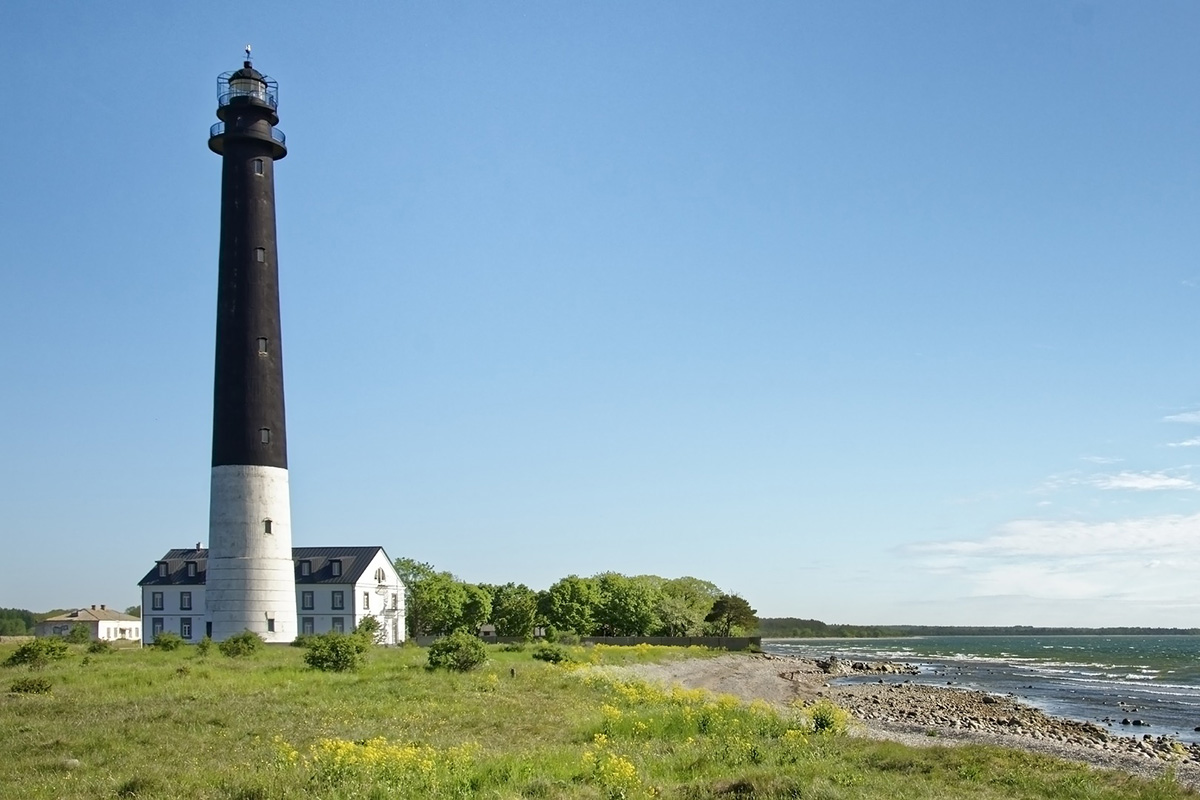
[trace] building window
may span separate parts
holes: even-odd
[[[386,574],[383,568],[378,568],[375,573],[375,578],[376,582],[380,584],[384,583],[386,578]]]
[[[168,577],[168,564],[165,562],[159,562],[157,566],[158,566],[158,577],[163,578]]]
[[[151,605],[151,610],[164,610],[164,597],[163,592],[152,592]]]
[[[262,159],[254,159],[253,166],[254,174],[260,176],[264,174],[264,163]]]
[[[192,618],[181,618],[180,623],[180,636],[185,639],[190,639],[192,635]]]
[[[332,630],[335,632],[344,633],[345,628],[344,625],[344,617],[332,617]]]
[[[300,563],[300,575],[305,578],[311,574],[311,561],[307,560],[302,560]]]
[[[370,610],[370,592],[362,592],[362,606],[363,610]]]
[[[391,593],[391,607],[394,611],[398,609],[398,600],[399,596],[398,593]]]
[[[267,618],[267,632],[275,632],[275,618]]]
[[[164,626],[164,622],[163,618],[157,617],[152,619],[152,637],[156,637],[163,632]]]
[[[314,591],[303,591],[301,594],[301,608],[304,610],[310,610],[314,609]]]
[[[265,262],[265,249],[260,247],[255,249],[255,261],[261,263]]]
[[[197,573],[197,566],[196,562],[187,562],[186,567],[186,573],[188,577],[196,577]]]
[[[258,355],[267,355],[267,339],[264,337],[259,337],[257,340]]]
[[[181,592],[180,597],[180,610],[192,610],[192,593],[190,592]]]
[[[339,560],[333,560],[330,562],[331,570],[331,574],[334,576],[340,576],[342,573],[342,562]]]
[[[335,610],[340,610],[344,609],[344,591],[340,590],[332,591],[331,600],[331,608]]]
[[[263,522],[264,534],[272,534],[272,520],[266,518]]]
[[[314,617],[302,617],[301,622],[301,630],[302,634],[310,635],[315,633]]]
[[[262,444],[269,444],[271,440],[270,428],[259,428],[260,440]]]

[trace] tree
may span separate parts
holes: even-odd
[[[705,622],[713,624],[719,635],[730,636],[733,628],[751,628],[757,624],[756,612],[746,600],[735,594],[723,594],[715,600],[709,613],[705,618]]]
[[[599,600],[599,594],[593,581],[573,575],[569,575],[552,585],[540,599],[539,611],[548,625],[562,631],[569,631],[583,636],[590,635],[595,627],[595,615]]]
[[[141,615],[141,605],[136,605],[125,608],[125,613],[131,616],[140,617]]]
[[[414,622],[414,634],[448,634],[460,627],[463,622],[464,610],[468,597],[465,584],[458,581],[448,572],[438,572],[423,578],[415,585],[410,603]]]
[[[510,583],[492,587],[492,607],[491,622],[495,625],[497,636],[516,637],[531,637],[536,623],[537,611],[537,595],[527,585]]]
[[[421,621],[417,615],[418,611],[413,601],[414,594],[417,587],[422,581],[434,575],[436,571],[431,564],[403,557],[394,560],[394,566],[405,589],[405,595],[406,627],[409,635],[416,635],[420,633],[422,628]]]
[[[701,633],[705,617],[711,609],[714,602],[723,592],[713,583],[689,576],[679,578],[663,581],[660,585],[659,605],[657,611],[659,630],[663,635],[672,636],[697,635]]]
[[[463,584],[466,598],[462,608],[462,612],[457,627],[473,634],[477,634],[482,625],[486,623],[492,614],[492,600],[490,592],[483,587],[471,584]]]
[[[91,634],[87,625],[80,623],[75,623],[66,634],[65,639],[68,643],[83,644],[91,640]]]
[[[656,609],[658,605],[658,591],[651,576],[632,578],[614,572],[600,573],[593,579],[599,596],[595,616],[596,629],[604,635],[625,636],[645,636],[656,623]]]

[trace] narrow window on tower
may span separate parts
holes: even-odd
[[[267,339],[264,337],[257,338],[258,355],[267,355]]]
[[[254,174],[260,176],[264,174],[264,164],[262,159],[254,159]]]
[[[261,428],[259,432],[260,432],[260,437],[261,443],[266,444],[270,443],[270,428]]]
[[[263,519],[264,534],[272,534],[272,519]]]
[[[267,618],[267,628],[268,632],[275,632],[275,618]]]
[[[265,262],[265,249],[260,247],[255,249],[255,260],[258,262]]]

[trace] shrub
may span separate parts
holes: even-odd
[[[299,634],[290,644],[290,646],[301,648],[307,648],[316,637],[314,634]]]
[[[477,637],[465,631],[459,631],[435,641],[430,647],[428,654],[428,667],[433,668],[443,668],[465,672],[480,666],[487,661],[487,650],[483,642]]]
[[[318,636],[309,635],[306,639],[307,652],[304,657],[305,662],[311,667],[318,670],[340,672],[357,670],[364,663],[364,652],[368,646],[362,637],[356,635],[350,636],[335,631]]]
[[[87,652],[90,654],[105,654],[111,652],[113,648],[111,644],[108,640],[98,639],[89,643],[87,647]]]
[[[158,648],[165,651],[173,651],[183,646],[184,642],[182,638],[176,633],[168,631],[161,631],[154,636],[153,645]]]
[[[251,656],[261,648],[265,643],[261,636],[249,630],[245,630],[232,636],[218,644],[218,648],[223,655],[233,658],[246,657]]]
[[[209,636],[205,636],[196,644],[197,654],[200,657],[206,657],[209,653],[213,644],[211,639]]]
[[[521,641],[519,642],[514,642],[502,644],[500,647],[501,651],[506,652],[524,652],[527,646],[527,642]]]
[[[570,660],[566,650],[560,645],[548,643],[542,643],[533,650],[532,655],[534,659],[556,664]]]
[[[54,637],[43,637],[34,639],[23,644],[6,659],[5,666],[19,666],[26,665],[33,669],[40,669],[52,661],[63,659],[68,655],[69,651],[67,643],[61,639]]]
[[[10,686],[10,691],[14,693],[43,694],[49,694],[51,691],[51,683],[49,679],[38,676],[29,676],[17,680]]]
[[[380,624],[378,619],[373,616],[366,616],[359,622],[354,631],[354,635],[359,637],[365,640],[367,644],[373,644],[377,643],[380,632]]]
[[[66,641],[73,644],[85,644],[91,640],[91,635],[87,626],[81,623],[75,623],[65,637]]]
[[[849,725],[850,716],[848,712],[828,700],[823,699],[813,704],[806,709],[814,733],[828,735],[842,735],[846,733]]]

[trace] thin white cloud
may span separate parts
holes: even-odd
[[[1088,462],[1100,465],[1104,465],[1122,462],[1124,460],[1118,457],[1102,456],[1083,456],[1081,459]]]
[[[1194,424],[1200,423],[1200,411],[1188,411],[1166,416],[1162,421],[1167,422],[1174,422]]]
[[[1168,443],[1168,447],[1189,447],[1200,446],[1200,437],[1196,437],[1179,442]]]
[[[966,583],[961,588],[968,597],[1011,597],[1037,600],[1117,602],[1165,609],[1171,605],[1200,603],[1200,584],[1194,577],[1200,568],[1200,514],[1162,516],[1093,523],[1070,521],[1022,520],[1010,522],[983,539],[920,543],[908,549],[925,570],[938,574],[940,580]]]
[[[1089,482],[1098,488],[1108,490],[1124,490],[1147,491],[1189,489],[1199,488],[1194,482],[1187,478],[1172,476],[1162,472],[1144,473],[1128,472],[1112,475],[1097,476]]]

